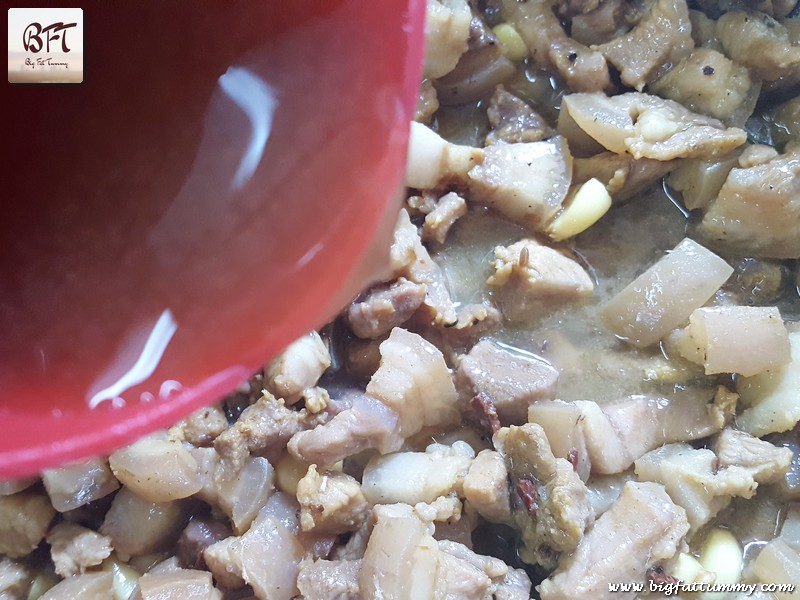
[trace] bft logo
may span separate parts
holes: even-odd
[[[79,8],[8,8],[8,79],[9,83],[31,84],[82,83],[84,71],[84,17],[83,10]]]
[[[46,52],[51,53],[50,44],[54,41],[61,40],[61,51],[68,54],[71,50],[67,45],[67,29],[78,27],[76,22],[66,24],[62,22],[53,23],[45,27],[36,21],[27,26],[23,33],[23,46],[25,50],[34,53],[39,53],[46,45]],[[42,38],[43,33],[44,34],[44,42]]]

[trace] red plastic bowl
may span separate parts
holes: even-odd
[[[287,343],[330,318],[361,287],[372,264],[383,255],[399,201],[409,122],[413,111],[422,62],[424,1],[366,2],[361,0],[285,2],[208,3],[202,10],[194,3],[101,3],[84,9],[84,80],[83,84],[11,86],[4,91],[5,137],[13,161],[7,170],[0,240],[0,479],[22,476],[82,457],[106,453],[152,430],[166,426],[233,389]]]

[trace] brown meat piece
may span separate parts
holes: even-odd
[[[52,528],[47,535],[47,541],[50,546],[50,551],[56,573],[64,577],[70,576],[85,572],[87,568],[98,565],[111,555],[112,549],[110,538],[84,527],[70,523],[62,522]]]
[[[143,600],[222,600],[222,593],[214,587],[211,572],[189,569],[175,569],[163,572],[150,571],[139,578],[138,585],[139,597]]]
[[[300,506],[300,522],[302,530],[338,534],[356,530],[367,517],[370,507],[362,492],[360,483],[351,476],[338,471],[317,471],[316,465],[312,464],[303,478],[298,482],[296,495]]]
[[[436,89],[433,85],[431,79],[425,79],[420,86],[417,104],[415,109],[414,120],[423,123],[428,124],[439,107],[439,103]]]
[[[640,92],[645,85],[656,76],[659,70],[667,64],[675,64],[688,55],[694,45],[691,35],[691,27],[686,0],[651,0],[649,12],[631,31],[595,48],[612,64],[619,70],[622,82]]]
[[[717,34],[728,57],[750,69],[755,77],[770,81],[782,78],[793,78],[800,70],[800,45],[793,44],[786,27],[771,17],[762,13],[738,10],[725,13],[718,19],[716,27]]]
[[[197,518],[191,520],[181,534],[177,542],[177,557],[182,568],[189,569],[207,569],[203,554],[205,549],[217,542],[229,537],[232,533],[229,527],[218,521],[207,519]]]
[[[610,152],[602,152],[591,157],[585,158],[578,158],[574,159],[573,184],[579,184],[594,178],[603,183],[615,202],[622,202],[633,197],[652,186],[656,182],[680,165],[680,160],[664,161],[644,158],[637,160],[627,154],[618,154]]]
[[[44,493],[29,490],[6,496],[0,496],[0,555],[5,555],[10,558],[16,558],[25,556],[35,549],[43,539],[55,513],[48,498]]]
[[[306,560],[301,561],[297,582],[300,593],[304,600],[329,600],[335,598],[339,600],[360,600],[358,579],[361,565],[361,560]]]
[[[698,231],[711,245],[727,252],[764,258],[800,258],[800,154],[785,154],[767,163],[744,169],[735,168],[731,170],[716,199],[711,205],[704,216]]]
[[[174,441],[185,441],[195,446],[201,447],[210,445],[228,426],[225,414],[219,406],[212,406],[197,410],[188,417],[171,428],[168,432],[169,440]]]
[[[586,528],[592,524],[594,517],[586,486],[567,460],[554,457],[544,431],[538,424],[528,423],[520,427],[514,426],[501,429],[494,437],[495,445],[504,458],[514,486],[512,494],[512,513],[515,524],[521,532],[523,544],[519,551],[521,559],[531,564],[539,564],[548,569],[555,568],[558,552],[571,553],[578,545]]]
[[[502,85],[497,87],[491,98],[487,111],[487,116],[492,128],[486,139],[486,145],[502,142],[513,143],[538,141],[555,133],[543,117],[534,111],[530,105],[520,98],[509,92]]]
[[[310,427],[324,417],[310,417],[305,410],[296,411],[286,407],[283,400],[279,400],[270,394],[265,395],[243,411],[238,420],[228,429],[215,439],[214,446],[222,459],[233,471],[237,471],[243,467],[248,456],[252,454],[269,456],[281,452],[290,438],[298,432]]]
[[[507,21],[516,27],[529,49],[533,60],[537,66],[550,70],[556,70],[562,75],[571,90],[586,92],[608,90],[612,87],[605,58],[602,54],[579,43],[566,34],[558,18],[553,12],[551,2],[544,0],[532,0],[525,2],[514,0],[501,0],[501,6],[503,15]]]
[[[508,472],[503,457],[497,452],[489,449],[480,451],[473,461],[463,482],[463,489],[465,500],[484,518],[492,522],[512,524],[508,480]]]
[[[460,217],[464,216],[467,212],[466,201],[460,196],[454,192],[449,192],[438,200],[434,208],[426,216],[423,225],[421,238],[425,241],[439,244],[443,244],[451,228]]]
[[[588,46],[605,43],[620,35],[626,33],[627,25],[624,14],[626,6],[623,0],[602,0],[594,10],[573,16],[571,20],[571,35],[577,41]]]
[[[558,371],[547,361],[535,355],[516,351],[489,340],[482,340],[475,345],[469,353],[461,358],[456,373],[456,383],[463,401],[468,402],[478,394],[485,393],[493,403],[501,422],[518,424],[526,421],[528,408],[531,403],[541,400],[552,400],[555,396]]]
[[[766,441],[741,431],[729,428],[725,428],[717,437],[713,445],[713,450],[717,456],[719,468],[738,467],[749,472],[758,483],[774,483],[784,476],[791,463],[793,454],[789,448],[778,447]]]
[[[684,510],[673,503],[660,484],[628,482],[625,486],[617,502],[599,518],[592,528],[583,538],[574,553],[563,556],[556,571],[540,585],[539,589],[542,600],[612,600],[616,598],[633,599],[637,593],[610,592],[608,584],[619,582],[644,582],[648,569],[660,561],[671,557],[675,554],[682,539],[689,529]]]
[[[421,284],[415,283],[402,277],[390,284],[383,284],[376,286],[354,301],[345,311],[345,319],[355,335],[365,339],[375,339],[389,332],[395,327],[404,324],[425,300],[426,286]]]

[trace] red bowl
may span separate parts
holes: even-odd
[[[84,82],[70,85],[8,85],[4,94],[12,160],[0,232],[0,479],[22,476],[82,457],[106,453],[152,430],[166,426],[229,392],[290,341],[327,321],[361,287],[384,252],[399,202],[407,137],[422,65],[424,1],[378,2],[320,0],[297,3],[278,1],[210,3],[201,10],[193,3],[101,3],[84,9]]]

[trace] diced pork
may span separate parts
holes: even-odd
[[[695,114],[676,102],[647,94],[631,92],[611,97],[599,93],[591,94],[572,94],[564,97],[562,104],[562,116],[565,110],[569,117],[590,137],[608,150],[619,154],[630,153],[635,159],[646,158],[661,160],[692,157],[706,158],[724,155],[746,142],[746,133],[738,128],[727,128],[717,119]]]
[[[377,338],[406,322],[422,303],[425,297],[426,289],[424,285],[408,281],[403,277],[389,284],[384,284],[374,287],[363,296],[355,300],[348,308],[345,313],[345,319],[352,330],[359,338],[372,339]]]
[[[482,517],[491,522],[508,524],[512,522],[508,484],[508,472],[503,457],[497,452],[489,449],[480,451],[470,465],[469,470],[463,481],[463,491],[465,499]]]
[[[315,420],[309,418],[305,410],[297,411],[287,408],[284,402],[267,393],[253,404],[247,407],[233,425],[215,439],[214,446],[220,456],[233,472],[237,471],[243,467],[250,453],[268,456],[282,450],[293,435],[313,425]]]
[[[396,327],[387,340],[381,344],[381,365],[366,387],[367,394],[379,400],[399,414],[402,436],[406,438],[426,426],[445,426],[455,424],[460,418],[457,406],[457,396],[451,375],[440,351],[421,336]]]
[[[668,64],[674,64],[687,56],[694,45],[691,35],[691,27],[686,0],[653,0],[649,3],[649,10],[645,17],[628,33],[595,47],[605,58],[620,71],[620,76],[623,83],[640,91],[657,74],[658,70]]]
[[[205,549],[217,542],[230,537],[232,533],[229,527],[223,523],[209,519],[193,518],[182,532],[177,542],[177,556],[180,566],[186,569],[205,569],[206,565],[203,555]]]
[[[414,120],[418,122],[426,124],[430,122],[434,113],[438,110],[439,106],[436,89],[429,78],[421,82],[417,104],[415,109]]]
[[[747,68],[732,61],[716,50],[705,48],[696,48],[649,88],[650,92],[677,101],[693,111],[724,120],[730,119],[737,114],[739,124],[743,123],[752,111],[758,94],[753,94],[752,82]]]
[[[425,62],[424,71],[425,77],[435,79],[447,74],[455,67],[462,54],[466,52],[472,15],[466,0],[431,0],[427,5],[425,37]]]
[[[296,506],[278,492],[261,511],[252,526],[243,536],[227,538],[208,547],[203,553],[206,563],[217,581],[226,587],[236,588],[247,584],[251,586],[256,597],[260,600],[289,600],[298,593],[296,582],[303,549],[295,534],[300,530],[296,515]],[[267,555],[271,560],[263,560]]]
[[[499,246],[495,248],[494,274],[487,280],[487,284],[495,288],[501,308],[507,317],[514,319],[522,319],[542,302],[574,301],[588,296],[594,291],[594,285],[590,276],[577,262],[554,249],[543,245],[531,238],[526,238],[508,246]]]
[[[469,171],[470,200],[497,210],[510,219],[533,229],[540,229],[558,212],[569,188],[572,172],[572,158],[565,139],[559,135],[546,141],[524,143],[498,144],[486,148],[484,161]]]
[[[369,448],[375,448],[382,452],[391,452],[399,449],[403,441],[400,419],[398,412],[376,399],[366,396],[358,396],[352,401],[352,406],[335,415],[331,420],[310,430],[297,433],[289,440],[288,447],[290,454],[304,461],[322,466],[330,466],[347,457]]]
[[[356,479],[344,473],[336,471],[328,471],[318,472],[316,466],[312,464],[307,473],[297,484],[297,499],[300,505],[300,523],[302,530],[338,534],[356,530],[366,518],[369,511],[369,506],[359,483]]]
[[[83,600],[114,600],[113,585],[113,574],[109,571],[103,572],[96,572],[73,576],[65,579],[57,584],[40,597],[40,600],[74,600],[79,598]]]
[[[327,347],[317,332],[313,331],[291,344],[265,367],[265,387],[278,398],[283,398],[287,404],[293,404],[302,398],[306,389],[313,388],[321,376],[331,363],[331,358]]]
[[[461,492],[463,480],[470,466],[474,453],[469,445],[463,442],[456,442],[452,447],[434,443],[423,452],[402,452],[375,457],[369,461],[364,470],[362,481],[363,493],[371,504],[388,504],[402,502],[411,505],[419,503],[431,503],[441,496],[445,496],[454,491]]]
[[[139,578],[138,587],[141,600],[222,600],[222,593],[214,587],[210,572],[190,569],[177,569],[169,572],[147,572]]]
[[[297,585],[303,600],[330,600],[334,597],[338,600],[360,600],[359,587],[359,575],[361,564],[361,560],[311,560],[305,559],[300,564]]]
[[[503,142],[509,143],[532,142],[539,141],[554,134],[552,129],[542,116],[535,112],[528,103],[508,91],[502,86],[498,86],[491,98],[486,113],[493,130],[487,135],[486,141],[487,145]]]
[[[185,441],[195,446],[203,447],[212,444],[215,438],[221,434],[229,426],[226,417],[222,409],[217,406],[210,406],[198,410],[168,430],[168,436],[171,441],[181,442]]]
[[[627,582],[645,582],[645,574],[650,567],[673,556],[689,528],[684,509],[674,504],[661,485],[646,482],[642,483],[629,482],[625,486],[617,502],[601,516],[583,538],[574,553],[563,556],[556,571],[543,581],[539,588],[542,600],[612,600],[616,598],[634,599],[635,592],[622,593],[610,591],[608,583]]]
[[[439,266],[432,258],[422,242],[416,226],[412,223],[406,209],[401,209],[390,250],[390,261],[395,276],[405,278],[414,283],[425,286],[425,297],[423,306],[431,323],[438,325],[449,326],[456,322],[456,309],[446,285],[443,274]]]
[[[407,187],[420,190],[427,190],[443,187],[452,183],[466,180],[467,173],[473,166],[483,161],[484,153],[482,149],[450,143],[422,123],[412,122],[408,146],[405,183]]]
[[[574,159],[573,184],[583,183],[593,178],[598,180],[605,185],[608,192],[616,202],[622,202],[642,192],[665,175],[678,167],[680,160],[663,161],[644,158],[637,160],[627,154],[617,154],[610,152],[601,152],[587,158],[578,158]]]
[[[119,483],[113,475],[105,460],[99,459],[91,459],[77,463],[43,471],[42,479],[53,506],[58,512],[65,512],[79,507],[94,501],[116,491],[119,487]]]
[[[688,520],[694,532],[710,520],[736,496],[751,498],[759,484],[778,480],[788,469],[791,459],[791,451],[785,448],[777,448],[768,443],[743,433],[730,431],[722,435],[716,446],[722,453],[726,462],[722,463],[719,456],[709,449],[695,449],[687,444],[669,444],[646,454],[636,461],[636,473],[640,480],[653,481],[663,484],[672,499],[686,510]]]
[[[546,69],[555,69],[563,76],[569,88],[576,91],[587,92],[611,89],[611,84],[606,60],[600,52],[589,48],[567,36],[558,18],[553,11],[552,3],[545,0],[532,0],[528,2],[518,2],[518,0],[502,0],[501,5],[503,17],[510,23],[515,26],[528,47],[532,58],[537,65]]]
[[[460,196],[454,192],[449,192],[438,200],[433,210],[426,215],[423,225],[421,238],[425,241],[432,241],[439,244],[443,244],[449,231],[458,219],[467,213],[466,201]]]
[[[491,400],[502,423],[507,424],[520,424],[526,421],[528,408],[531,403],[542,400],[552,400],[555,396],[558,371],[544,359],[532,354],[514,349],[490,340],[484,339],[477,343],[468,354],[460,358],[456,375],[456,383],[463,401],[468,401],[478,394],[483,393]]]
[[[768,80],[775,80],[793,74],[800,69],[800,45],[793,44],[785,26],[773,18],[763,13],[735,10],[723,14],[717,22],[716,31],[726,53],[731,59],[751,69],[755,76]]]
[[[513,486],[512,501],[514,522],[521,531],[523,546],[519,549],[520,557],[526,562],[551,568],[555,566],[558,553],[568,553],[574,551],[584,532],[593,523],[594,515],[588,499],[586,486],[567,460],[554,457],[544,431],[539,425],[529,423],[519,427],[515,426],[501,429],[494,437],[495,444],[505,459]]]
[[[800,258],[800,236],[796,234],[800,228],[800,154],[785,154],[766,163],[748,168],[735,168],[731,170],[717,197],[704,216],[699,228],[699,233],[712,244],[723,250],[741,255],[771,258]]]
[[[110,538],[84,527],[66,522],[62,522],[52,528],[48,533],[46,539],[50,547],[51,556],[57,574],[66,577],[84,572],[89,567],[98,565],[104,560],[110,556],[112,549]]]
[[[10,558],[16,558],[25,556],[35,549],[43,539],[55,514],[54,510],[47,496],[39,491],[27,490],[12,495],[0,496],[0,555],[4,555]]]

